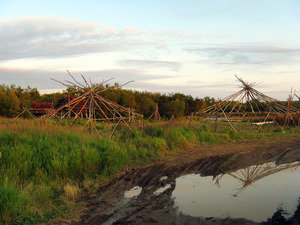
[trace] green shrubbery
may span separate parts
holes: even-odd
[[[191,113],[204,108],[214,103],[215,99],[207,96],[202,99],[198,98],[194,98],[191,96],[178,93],[170,94],[166,94],[146,92],[134,91],[127,89],[123,89],[117,85],[101,93],[101,96],[105,98],[121,105],[124,107],[129,107],[135,109],[135,111],[143,115],[147,118],[154,112],[156,103],[158,103],[160,114],[163,118],[171,118],[173,115],[178,118],[186,115],[190,115]],[[69,97],[78,94],[75,88],[69,88],[62,93],[45,94],[41,95],[36,88],[29,87],[25,88],[13,85],[9,86],[0,83],[0,116],[12,118],[22,112],[24,107],[31,109],[32,107],[32,102],[36,101],[53,103],[54,107],[59,107],[61,103],[60,100],[67,96]],[[102,88],[107,88],[110,86],[108,85]],[[29,116],[26,113],[25,116]]]

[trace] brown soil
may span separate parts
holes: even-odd
[[[100,188],[94,193],[89,193],[84,197],[83,201],[87,202],[85,209],[79,211],[68,220],[62,219],[56,219],[49,222],[49,224],[139,224],[247,224],[258,224],[244,219],[235,219],[199,218],[183,215],[178,212],[171,197],[172,192],[175,188],[175,179],[183,174],[198,173],[205,176],[210,175],[214,176],[232,170],[249,166],[258,163],[271,161],[275,161],[279,164],[300,161],[300,134],[294,135],[288,135],[284,138],[269,138],[257,140],[249,140],[239,143],[217,144],[207,144],[194,148],[173,153],[154,164],[140,168],[135,168],[125,172],[106,185]],[[124,191],[129,190],[135,186],[139,186],[143,188],[141,193],[137,197],[130,199],[124,199]],[[157,188],[165,186],[167,183],[171,186],[162,193],[158,195],[153,194]],[[295,214],[294,218],[296,222],[291,224],[298,224],[296,217],[300,215]],[[269,221],[267,224],[276,224]],[[165,177],[164,181],[160,177]]]

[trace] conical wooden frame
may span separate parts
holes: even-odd
[[[280,115],[284,115],[290,118],[294,125],[298,127],[298,126],[293,119],[293,114],[296,114],[300,112],[297,108],[284,106],[280,101],[265,95],[252,87],[258,84],[254,83],[249,83],[236,76],[237,80],[241,83],[241,90],[221,100],[219,100],[214,104],[202,110],[195,112],[194,115],[205,117],[207,121],[214,120],[215,128],[214,128],[216,132],[219,123],[224,122],[228,122],[233,130],[240,132],[242,131],[235,125],[235,118],[239,118],[239,121],[244,121],[247,117],[249,121],[254,118],[259,118],[260,122],[255,124],[259,126],[257,131],[261,131],[263,124],[274,123],[280,127],[281,131],[286,124],[281,125],[277,123],[276,118]]]
[[[69,102],[52,112],[47,115],[48,118],[56,118],[62,121],[63,119],[70,118],[74,120],[72,126],[78,118],[83,118],[87,120],[86,125],[90,124],[91,129],[95,129],[100,137],[100,135],[93,121],[105,121],[113,126],[113,130],[110,136],[111,137],[114,133],[119,125],[122,124],[132,131],[133,131],[129,124],[130,120],[142,118],[142,115],[138,114],[133,111],[105,98],[101,96],[101,93],[116,86],[105,87],[102,85],[112,79],[104,81],[97,85],[92,84],[92,82],[88,83],[84,76],[82,74],[81,76],[84,82],[84,85],[79,82],[67,71],[73,80],[73,82],[65,80],[66,83],[61,82],[54,79],[53,80],[60,83],[65,86],[73,89],[78,92],[78,97],[74,98]],[[85,116],[83,115],[85,112]]]

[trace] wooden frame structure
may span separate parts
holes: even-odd
[[[153,119],[155,122],[163,120],[162,119],[160,115],[159,110],[158,103],[156,103],[155,110],[148,119],[147,121],[149,121],[153,116]]]
[[[21,113],[12,120],[16,120],[16,119],[24,116],[26,112],[31,118],[33,118],[35,121],[37,119],[35,115],[33,114],[32,113],[27,107],[23,107],[23,109]]]
[[[291,123],[296,124],[297,120],[298,122],[298,126],[299,128],[300,118],[300,111],[296,112],[294,112],[294,96],[299,97],[296,94],[296,90],[293,91],[293,88],[291,88],[291,94],[289,95],[287,103],[288,103],[287,107],[287,111],[288,111],[287,115],[284,115],[284,124]],[[300,99],[299,100],[300,102]]]
[[[216,131],[219,123],[224,122],[228,122],[233,130],[240,132],[242,131],[235,125],[235,121],[242,121],[255,119],[260,121],[256,123],[252,123],[259,126],[258,131],[262,130],[262,125],[272,123],[276,123],[280,127],[281,131],[286,124],[286,120],[282,126],[276,121],[276,117],[280,115],[285,115],[285,118],[289,118],[294,125],[298,127],[293,118],[293,114],[298,114],[300,110],[291,106],[287,106],[283,105],[280,101],[265,95],[252,87],[258,84],[254,83],[249,83],[236,76],[237,80],[241,83],[241,90],[221,100],[219,100],[214,104],[202,110],[195,112],[194,115],[205,117],[209,121],[213,120],[215,125],[214,130]]]
[[[56,118],[61,121],[64,119],[69,118],[73,120],[72,126],[79,118],[88,120],[84,126],[90,125],[91,131],[94,129],[98,134],[101,138],[101,136],[94,123],[96,121],[103,121],[112,125],[113,126],[113,130],[109,137],[111,137],[114,133],[119,125],[122,124],[129,128],[132,132],[133,131],[130,126],[130,122],[137,119],[141,119],[144,117],[130,109],[124,107],[101,96],[101,93],[109,89],[116,87],[118,85],[107,87],[103,85],[111,79],[104,81],[101,83],[96,85],[91,82],[91,80],[89,84],[83,75],[80,75],[85,83],[80,83],[73,77],[69,71],[67,71],[69,75],[73,80],[72,82],[65,79],[66,84],[55,79],[51,79],[67,87],[72,89],[77,92],[77,97],[50,113],[45,116],[48,118]]]

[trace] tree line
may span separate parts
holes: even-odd
[[[207,96],[203,98],[195,98],[190,95],[187,95],[179,93],[164,94],[160,93],[155,93],[144,91],[136,91],[125,89],[116,84],[112,88],[108,84],[102,88],[109,88],[102,92],[101,96],[119,104],[125,107],[133,108],[137,112],[144,115],[147,119],[155,110],[156,103],[158,104],[160,116],[164,118],[171,118],[173,114],[176,117],[181,117],[189,115],[197,110],[205,108],[215,102],[215,99]],[[75,89],[69,88],[62,92],[41,95],[37,89],[29,87],[23,88],[19,86],[13,85],[10,86],[2,84],[0,87],[0,116],[5,117],[14,117],[20,113],[25,108],[32,109],[32,102],[36,101],[45,102],[53,102],[54,107],[58,107],[60,100],[66,96],[73,96],[78,94]]]

